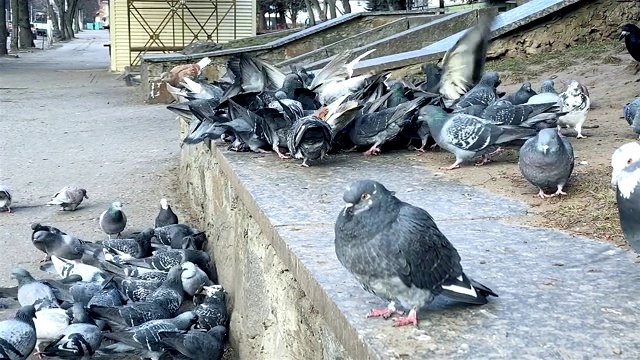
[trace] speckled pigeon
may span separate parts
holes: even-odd
[[[144,258],[152,255],[152,247],[151,243],[155,233],[154,229],[148,228],[138,234],[132,239],[107,239],[102,242],[105,260],[120,263],[126,260],[137,258]],[[114,261],[113,257],[117,257],[117,261]]]
[[[125,229],[127,222],[127,218],[125,214],[122,210],[122,204],[120,201],[116,201],[111,204],[109,208],[102,213],[99,220],[100,227],[111,239],[111,235],[115,235],[120,236],[122,231]]]
[[[555,129],[549,128],[540,131],[535,137],[528,139],[520,149],[518,165],[521,172],[525,179],[540,189],[536,196],[542,199],[559,195],[567,195],[563,190],[571,175],[574,168],[574,159],[573,148],[570,142],[564,138],[559,136]],[[557,191],[551,195],[545,194],[543,190],[553,188]]]
[[[448,114],[442,108],[428,105],[422,109],[422,116],[426,117],[433,137],[438,146],[456,155],[456,160],[452,165],[440,168],[450,170],[458,168],[463,161],[469,160],[479,154],[483,155],[483,161],[479,165],[487,163],[491,156],[499,152],[500,148],[490,153],[493,146],[535,135],[535,129],[516,126],[500,125],[493,124],[483,119],[461,113]]]
[[[636,134],[639,134],[639,140],[640,138],[640,111],[638,111],[640,108],[640,97],[635,99],[631,102],[625,105],[623,109],[624,117],[627,122],[632,128]]]
[[[526,104],[514,105],[507,100],[501,99],[486,107],[482,114],[479,117],[498,125],[521,125],[529,127],[535,127],[539,129],[551,127],[556,127],[559,114],[561,109],[556,103],[536,104]]]
[[[44,356],[66,358],[82,358],[92,356],[100,346],[102,342],[102,334],[100,329],[93,320],[87,314],[82,303],[74,303],[73,307],[66,312],[71,315],[72,320],[70,325],[61,333],[60,337],[55,340],[44,349],[40,354]]]
[[[636,253],[640,254],[640,223],[637,218],[640,213],[640,145],[637,141],[622,145],[613,153],[611,164],[613,169],[612,174],[612,185],[616,187],[616,197],[620,224],[626,241]]]
[[[525,104],[531,97],[536,95],[537,93],[533,90],[530,82],[526,82],[515,92],[507,95],[503,99],[508,101],[515,105]]]
[[[397,312],[396,303],[410,310],[408,315],[396,319],[396,326],[418,324],[417,312],[432,301],[436,295],[442,295],[456,301],[472,304],[487,304],[487,296],[497,296],[492,290],[468,277],[463,271],[459,254],[454,247],[439,229],[430,214],[423,209],[404,202],[395,197],[395,193],[386,189],[382,184],[370,179],[352,182],[342,196],[347,206],[340,212],[335,225],[335,250],[339,261],[355,277],[365,290],[389,302],[389,306],[382,310],[372,310],[366,317],[382,316],[386,318]]]
[[[177,351],[190,359],[197,360],[221,360],[224,354],[224,341],[226,334],[226,328],[223,326],[217,326],[206,332],[198,331],[167,331],[159,332],[159,336],[164,344]]]
[[[135,354],[144,358],[159,359],[165,352],[163,343],[158,334],[165,331],[176,331],[187,330],[194,324],[197,319],[197,315],[191,311],[187,311],[173,318],[152,320],[136,326],[116,332],[104,333],[104,337],[117,341],[117,343],[101,348],[98,352],[103,355],[112,355],[122,353]]]
[[[67,210],[71,211],[75,211],[78,206],[82,203],[83,199],[88,199],[88,197],[85,189],[71,186],[66,186],[54,195],[51,199],[46,205],[60,205],[62,211],[66,211]]]
[[[219,325],[226,326],[229,319],[226,304],[226,294],[224,288],[220,285],[213,285],[211,286],[203,286],[195,295],[193,301],[196,306],[193,310],[198,316],[198,320],[194,327],[194,328],[199,329],[209,330]]]
[[[0,358],[11,360],[24,360],[28,358],[35,347],[36,341],[36,331],[33,319],[36,311],[32,305],[22,306],[17,312],[14,319],[6,320],[0,322]]]
[[[148,296],[145,302],[132,302],[126,305],[119,307],[93,306],[89,307],[89,312],[94,318],[98,318],[107,321],[113,327],[121,328],[124,326],[136,326],[151,320],[163,319],[167,319],[175,316],[184,299],[184,293],[182,284],[181,275],[184,270],[180,265],[175,265],[169,272],[166,279],[161,286]]]

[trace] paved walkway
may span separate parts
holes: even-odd
[[[43,254],[32,245],[30,224],[35,221],[53,225],[89,241],[104,238],[98,226],[98,216],[115,200],[121,200],[129,220],[126,232],[139,230],[152,225],[162,196],[172,200],[177,196],[167,188],[174,185],[174,170],[178,160],[178,123],[162,105],[152,106],[142,104],[135,88],[126,87],[123,80],[115,80],[118,75],[107,71],[109,63],[108,49],[102,45],[108,42],[108,31],[82,31],[76,39],[54,49],[20,54],[20,58],[0,58],[0,183],[7,184],[14,190],[14,214],[0,213],[0,270],[0,286],[11,286],[16,283],[9,275],[15,266],[25,267],[37,277],[46,276],[37,267]],[[57,207],[42,206],[64,185],[74,185],[86,188],[89,197],[76,212],[60,212]]]

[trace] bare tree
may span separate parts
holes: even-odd
[[[19,48],[24,49],[33,47],[33,35],[31,29],[30,23],[29,4],[28,0],[19,0],[17,10],[19,14],[19,18],[18,23],[19,31],[17,31],[18,38],[19,44]],[[14,24],[14,29],[18,30],[17,29]]]
[[[12,14],[11,19],[12,26],[11,37],[11,53],[18,53],[18,25],[19,19],[18,10],[18,0],[11,0],[11,9]]]
[[[335,18],[337,17],[336,4],[336,0],[326,0],[325,5],[325,11],[326,11],[328,7],[329,17],[331,18]]]
[[[7,30],[6,16],[4,12],[6,8],[6,0],[0,0],[0,7],[3,11],[2,15],[0,18],[0,56],[7,55],[7,39],[8,35]]]
[[[351,11],[350,1],[348,0],[342,0],[344,14],[351,13],[352,9]]]

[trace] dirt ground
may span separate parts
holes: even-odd
[[[455,158],[446,151],[431,151],[425,154],[416,154],[414,159],[442,174],[443,178],[481,187],[493,192],[519,199],[529,204],[532,208],[530,215],[519,222],[527,225],[553,227],[575,234],[609,241],[619,246],[625,246],[619,224],[614,189],[610,186],[611,172],[610,162],[613,151],[624,143],[635,141],[637,137],[622,116],[623,106],[640,95],[640,74],[636,74],[635,62],[627,52],[623,42],[607,42],[593,45],[575,47],[562,51],[516,59],[506,59],[489,62],[486,69],[499,71],[502,81],[499,90],[509,93],[518,89],[525,80],[531,82],[535,90],[539,90],[542,81],[555,75],[556,90],[560,92],[566,82],[575,79],[587,86],[591,100],[591,108],[585,126],[594,128],[582,130],[587,139],[576,139],[574,130],[563,130],[573,145],[576,158],[576,165],[565,196],[542,200],[534,197],[538,189],[527,182],[520,173],[517,165],[518,157],[517,149],[509,149],[503,154],[495,158],[495,162],[482,166],[467,164],[453,171],[437,170],[441,166],[449,165]]]

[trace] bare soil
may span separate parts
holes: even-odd
[[[576,131],[567,129],[562,131],[573,145],[576,158],[576,165],[565,196],[542,200],[534,197],[538,190],[523,178],[517,166],[518,156],[517,149],[509,149],[492,163],[482,166],[467,164],[453,171],[438,170],[438,167],[452,164],[454,156],[443,150],[414,155],[416,160],[442,174],[443,178],[481,187],[493,192],[522,200],[532,207],[530,214],[519,222],[528,225],[558,228],[573,234],[609,241],[618,246],[625,246],[619,224],[614,189],[610,186],[611,172],[610,162],[613,151],[623,144],[636,140],[637,136],[622,117],[623,106],[640,95],[640,76],[637,72],[636,63],[627,52],[622,42],[605,42],[586,46],[579,46],[561,51],[517,59],[507,59],[489,62],[486,69],[498,71],[503,81],[499,89],[508,93],[518,89],[523,81],[529,81],[538,90],[543,80],[555,76],[556,90],[561,91],[564,85],[574,78],[587,86],[591,100],[591,110],[584,126],[597,128],[582,130],[587,139],[575,139]]]

